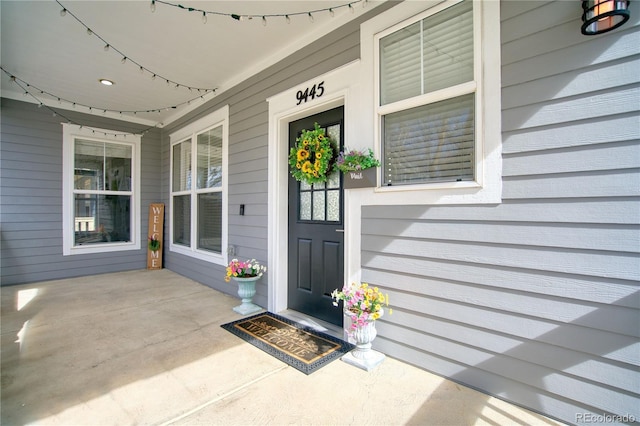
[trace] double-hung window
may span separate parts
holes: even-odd
[[[226,181],[228,133],[228,107],[221,110],[171,135],[171,250],[191,256],[219,263],[226,263],[227,227],[226,212],[227,200]]]
[[[383,185],[398,185],[444,181],[466,181],[474,179],[475,115],[476,83],[474,77],[473,1],[467,0],[429,15],[380,38],[379,42],[380,58],[380,114],[381,118],[384,162]]]
[[[373,38],[375,73],[375,106],[377,121],[377,132],[382,163],[380,184],[384,188],[411,189],[464,188],[481,187],[487,183],[487,158],[495,158],[491,182],[499,181],[500,112],[499,108],[499,8],[485,2],[466,0],[444,1],[375,32]],[[489,22],[497,27],[491,27],[498,35],[493,35],[486,29]],[[408,2],[408,7],[418,7]]]
[[[63,251],[64,255],[136,249],[140,247],[139,228],[139,219],[140,137],[136,135],[119,136],[108,131],[98,131],[64,123],[63,132],[64,162],[63,181],[64,194],[63,209]]]

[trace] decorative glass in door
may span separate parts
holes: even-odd
[[[341,214],[341,193],[340,182],[341,176],[338,169],[334,168],[328,177],[327,182],[322,183],[310,184],[300,181],[298,197],[298,203],[299,207],[298,216],[298,221],[321,222],[333,222],[340,223],[342,219]],[[340,134],[340,124],[325,127],[325,132],[335,143],[335,149],[341,147]]]

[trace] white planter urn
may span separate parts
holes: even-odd
[[[256,282],[262,277],[257,276],[255,277],[232,277],[238,284],[238,295],[242,301],[241,305],[234,307],[233,310],[242,315],[247,315],[261,311],[261,307],[252,303],[252,300],[256,293]]]
[[[371,320],[361,327],[357,327],[350,335],[350,339],[354,340],[356,346],[357,347],[341,358],[343,361],[362,369],[370,371],[384,361],[385,355],[379,352],[372,350],[372,343],[377,335],[375,324],[375,320]],[[382,309],[379,314],[383,315]]]

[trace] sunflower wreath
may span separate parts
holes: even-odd
[[[304,130],[299,138],[297,138],[295,146],[290,149],[289,162],[292,176],[298,181],[304,181],[310,184],[327,181],[327,176],[332,166],[334,150],[330,138],[325,135],[325,131],[315,122],[315,129],[310,131]]]

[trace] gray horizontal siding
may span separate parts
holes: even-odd
[[[573,424],[577,413],[640,415],[637,402],[640,392],[640,148],[640,66],[637,10],[632,10],[632,21],[616,32],[589,38],[579,34],[579,6],[573,2],[502,1],[503,203],[489,206],[374,206],[362,208],[362,279],[388,292],[394,313],[379,320],[377,348],[393,356]]]
[[[62,123],[67,121],[43,107],[38,109],[36,105],[2,98],[1,123],[0,169],[2,174],[0,183],[1,285],[7,285],[104,273],[146,267],[146,244],[141,250],[116,253],[62,256]],[[156,148],[160,140],[159,129],[148,133],[142,140],[141,201],[141,239],[146,240],[147,214],[149,203],[159,201],[160,193],[159,170],[160,154]],[[80,113],[63,112],[69,119],[87,126],[122,131],[140,132],[141,126]]]
[[[193,113],[164,129],[163,133],[167,135],[195,120],[204,116],[227,104],[230,108],[229,148],[229,244],[236,248],[236,257],[267,261],[268,187],[267,155],[268,151],[268,98],[301,83],[359,58],[359,23],[387,7],[381,6],[355,21],[342,27],[296,52],[284,60],[217,97]],[[235,288],[224,282],[225,267],[195,260],[172,252],[165,253],[166,267],[223,292],[235,294]],[[262,306],[267,307],[267,287],[270,279],[268,275],[257,283],[257,294],[253,301]],[[168,170],[170,161],[168,148],[169,140],[164,137],[163,166]],[[245,204],[245,216],[239,216],[239,204]],[[168,182],[169,174],[165,173],[163,179]]]

